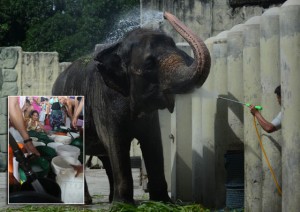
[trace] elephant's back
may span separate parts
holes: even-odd
[[[74,62],[64,71],[60,74],[53,85],[52,90],[52,94],[55,95],[70,95],[68,96],[74,95],[72,96],[79,95],[85,95],[87,89],[86,85],[89,77],[95,70],[96,66],[95,62],[92,60],[88,62],[83,61],[85,60],[79,59]]]
[[[92,111],[96,111],[97,114],[103,117],[104,115],[111,114],[128,114],[129,106],[129,98],[124,96],[118,92],[107,86],[102,78],[101,74],[98,70],[97,66],[97,62],[92,59],[86,59],[82,58],[75,61],[64,71],[59,75],[54,84],[52,90],[53,95],[81,96],[85,96],[85,108],[87,113],[91,113],[92,116]]]

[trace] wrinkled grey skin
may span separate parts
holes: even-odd
[[[195,60],[177,48],[173,40],[162,32],[145,29],[138,29],[131,32],[121,41],[103,49],[89,60],[85,59],[79,59],[60,75],[53,86],[52,95],[85,95],[85,136],[86,154],[98,155],[103,162],[110,180],[111,192],[109,200],[133,203],[133,182],[130,164],[130,143],[135,138],[139,141],[148,174],[148,184],[150,199],[167,202],[171,201],[168,195],[166,182],[164,174],[162,145],[158,114],[158,109],[168,108],[171,113],[174,107],[174,94],[191,91],[196,86],[202,86],[208,74],[210,66],[210,59],[209,54],[205,46],[199,38],[194,40],[187,36],[187,41],[193,45],[194,55],[198,56]],[[174,23],[179,21],[169,13],[169,19],[174,18]]]

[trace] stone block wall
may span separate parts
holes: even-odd
[[[6,169],[7,148],[8,138],[7,134],[8,128],[8,119],[7,96],[36,95],[36,96],[51,95],[52,86],[58,75],[68,67],[71,63],[67,62],[59,63],[58,52],[23,52],[21,47],[0,47],[0,171],[5,171]]]
[[[7,135],[8,123],[7,100],[7,95],[17,95],[18,91],[18,86],[17,81],[18,77],[18,73],[20,66],[19,60],[21,49],[20,47],[15,47],[7,48],[1,47],[0,50],[0,171],[6,171],[7,153]]]

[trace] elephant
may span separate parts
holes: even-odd
[[[190,44],[194,54],[194,59],[177,47],[173,39],[160,30],[140,28],[131,31],[120,40],[103,48],[89,57],[78,59],[59,75],[54,84],[52,90],[52,95],[80,95],[85,96],[85,146],[86,154],[98,155],[103,162],[110,182],[110,201],[117,202],[134,203],[133,194],[133,182],[130,161],[130,144],[134,138],[139,141],[148,176],[148,188],[150,200],[156,201],[171,202],[167,189],[167,185],[164,174],[163,152],[158,110],[167,108],[172,114],[174,109],[175,95],[190,92],[202,86],[209,74],[211,61],[209,51],[202,40],[172,14],[164,11],[164,17],[183,38]]]

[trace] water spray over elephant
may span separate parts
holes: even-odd
[[[210,71],[210,55],[203,41],[172,14],[165,12],[164,16],[174,28],[191,46],[195,55],[194,59],[181,50],[177,48],[172,38],[160,31],[139,28],[130,32],[121,40],[104,48],[93,56],[91,60],[83,59],[77,60],[59,76],[54,84],[52,92],[53,95],[85,95],[85,137],[86,155],[97,155],[102,161],[110,181],[110,201],[133,203],[133,182],[130,164],[130,142],[135,138],[139,141],[148,175],[148,185],[150,200],[158,201],[171,202],[167,189],[167,185],[164,174],[162,144],[158,113],[158,109],[167,109],[173,113],[175,101],[175,94],[191,92],[195,88],[199,88],[205,81]]]

